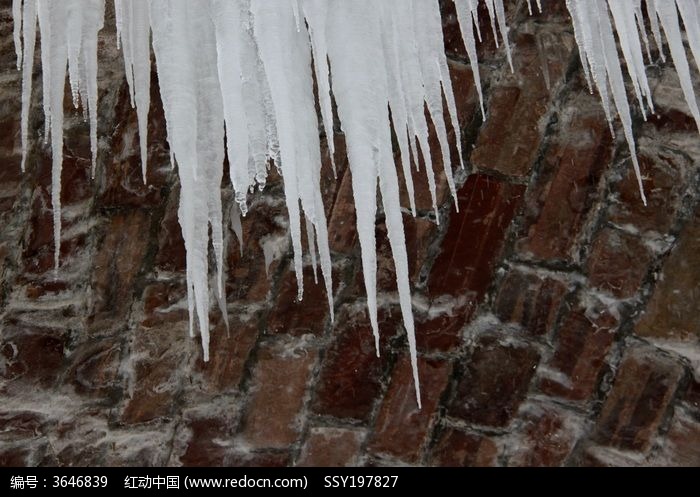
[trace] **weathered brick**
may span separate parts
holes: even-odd
[[[478,304],[476,300],[461,298],[454,299],[450,296],[436,297],[426,312],[415,312],[416,326],[416,341],[418,350],[426,352],[446,352],[453,351],[458,348],[461,342],[461,332],[465,324],[470,321]],[[443,299],[448,301],[450,305],[439,305]]]
[[[513,34],[513,60],[515,72],[507,74],[492,91],[487,105],[489,117],[478,136],[471,158],[472,162],[481,169],[495,170],[503,174],[519,177],[527,176],[534,164],[543,137],[551,101],[556,95],[569,63],[575,42],[567,26],[555,23],[541,24],[530,23],[522,30]]]
[[[102,339],[94,339],[81,343],[67,358],[68,363],[66,381],[71,383],[78,393],[90,396],[116,397],[121,390],[122,385],[119,371],[121,348],[121,337],[109,337]]]
[[[243,377],[245,365],[259,335],[258,328],[256,320],[242,321],[234,317],[230,322],[228,331],[223,323],[219,323],[210,333],[209,361],[204,363],[200,346],[198,350],[198,356],[195,364],[194,371],[201,374],[201,389],[208,392],[223,392],[238,388]]]
[[[179,457],[179,461],[185,466],[221,466],[226,465],[231,454],[231,445],[223,443],[227,440],[232,440],[235,432],[235,425],[229,417],[216,410],[217,416],[207,416],[200,413],[187,416],[186,427],[190,434],[184,453]]]
[[[597,386],[601,372],[605,364],[605,359],[614,339],[618,323],[610,314],[603,312],[598,316],[587,315],[584,308],[574,308],[564,318],[556,338],[554,354],[540,373],[542,377],[538,387],[547,394],[575,400],[585,400],[591,397]]]
[[[666,440],[662,449],[652,460],[653,465],[666,466],[676,466],[693,467],[697,468],[700,464],[700,421],[687,415],[682,412],[677,413],[666,436]]]
[[[517,244],[519,251],[528,257],[545,260],[550,259],[570,261],[577,261],[576,251],[578,239],[594,201],[601,175],[611,158],[613,146],[608,127],[597,97],[580,88],[575,91],[566,105],[566,109],[560,117],[559,131],[553,136],[544,153],[541,169],[534,184],[529,189],[525,204],[525,220],[522,237]]]
[[[453,208],[450,214],[449,227],[442,245],[442,250],[433,267],[429,282],[429,291],[434,295],[444,294],[473,296],[473,300],[480,300],[490,285],[494,265],[498,259],[510,224],[521,201],[524,187],[510,184],[498,179],[482,174],[470,175],[458,194],[459,204],[459,214]]]
[[[257,351],[257,362],[252,373],[250,388],[250,398],[247,411],[244,418],[241,438],[253,448],[284,448],[297,440],[301,430],[301,410],[312,367],[316,359],[317,351],[303,339],[287,339],[282,341],[263,344]]]
[[[143,307],[143,318],[141,325],[146,328],[157,326],[160,324],[184,321],[188,320],[186,283],[180,279],[173,281],[158,281],[148,284],[145,288],[142,295]]]
[[[54,385],[63,368],[66,350],[70,337],[67,331],[59,328],[50,328],[31,325],[6,318],[3,324],[2,336],[0,342],[0,356],[2,360],[3,366],[0,370],[0,377],[7,381],[19,381],[28,386],[36,384],[43,387]]]
[[[680,234],[678,243],[662,268],[662,272],[646,309],[636,328],[636,334],[655,339],[669,339],[685,341],[695,344],[700,336],[700,322],[697,318],[697,311],[700,305],[700,292],[697,275],[700,274],[700,211]]]
[[[494,313],[504,322],[511,322],[520,323],[532,336],[541,336],[549,334],[552,330],[562,301],[567,290],[567,286],[562,282],[549,277],[520,271],[512,268],[505,277],[498,290],[494,304]]]
[[[629,298],[635,295],[640,288],[652,260],[652,256],[649,250],[640,239],[632,235],[609,228],[605,228],[599,232],[593,240],[588,258],[587,269],[590,284],[619,298]]]
[[[93,307],[90,320],[93,327],[105,328],[111,326],[122,326],[127,312],[131,305],[135,279],[142,266],[148,244],[148,237],[143,235],[149,231],[150,223],[149,217],[144,211],[137,210],[122,214],[117,214],[106,225],[104,235],[93,261],[94,269],[91,280]]]
[[[393,370],[390,385],[378,413],[368,450],[376,454],[385,454],[409,462],[415,462],[419,459],[427,436],[433,424],[438,403],[443,392],[446,387],[452,367],[445,361],[441,360],[418,358],[418,367],[421,389],[422,409],[418,408],[409,357],[403,355]]]
[[[128,364],[123,366],[129,382],[129,392],[121,416],[123,422],[129,424],[146,422],[158,418],[168,417],[171,413],[175,396],[180,388],[180,383],[184,373],[183,367],[189,346],[197,346],[187,335],[187,322],[170,324],[156,328],[145,329],[139,328],[135,331]]]
[[[559,466],[565,463],[567,457],[571,452],[578,438],[583,431],[582,422],[559,408],[542,405],[528,405],[523,410],[522,423],[519,428],[520,436],[518,443],[513,443],[514,452],[509,459],[509,465],[533,467],[552,466]]]
[[[472,423],[491,426],[505,426],[510,422],[527,393],[531,379],[539,360],[539,353],[529,345],[513,343],[501,343],[496,336],[486,335],[478,340],[466,362],[466,371],[458,386],[456,395],[451,404],[448,414]]]
[[[627,351],[619,368],[613,387],[604,404],[596,426],[595,439],[599,443],[629,450],[643,451],[648,449],[652,438],[656,433],[671,401],[682,373],[681,367],[668,359],[653,353],[653,349],[633,348]]]
[[[489,437],[473,433],[468,433],[454,429],[447,429],[440,438],[437,444],[433,449],[431,461],[433,465],[447,467],[489,467],[497,465],[498,448],[495,442]]]
[[[360,447],[365,436],[365,432],[356,429],[334,428],[319,428],[311,428],[296,466],[319,466],[332,467],[357,466],[359,461]]]
[[[284,333],[300,336],[306,334],[320,335],[324,330],[329,312],[326,289],[321,268],[317,268],[318,282],[314,281],[313,273],[310,267],[304,267],[304,293],[301,302],[297,298],[298,287],[294,268],[290,267],[281,278],[280,288],[272,311],[269,316],[267,324],[266,331],[273,334]]]
[[[670,229],[680,206],[680,202],[688,184],[687,174],[693,169],[686,155],[666,146],[668,135],[661,135],[657,138],[654,134],[638,137],[638,157],[647,203],[646,207],[641,200],[636,176],[630,162],[626,163],[626,169],[615,186],[615,194],[611,201],[608,213],[608,220],[619,226],[631,226],[643,233],[654,234],[666,234]]]
[[[381,356],[377,358],[371,327],[364,308],[354,311],[350,309],[338,315],[335,332],[336,338],[325,354],[319,374],[312,408],[315,413],[319,414],[364,421],[368,420],[374,405],[380,393],[382,376],[391,353],[386,348],[388,340],[395,336],[399,317],[397,313],[391,314],[382,311],[378,316],[380,331],[380,344]]]

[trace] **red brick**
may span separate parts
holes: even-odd
[[[93,339],[83,342],[72,352],[68,358],[67,378],[78,393],[91,396],[103,396],[110,397],[118,395],[122,387],[119,369],[121,356],[121,337],[111,337],[99,340]]]
[[[70,337],[66,330],[41,327],[18,322],[10,318],[5,320],[0,343],[0,355],[3,365],[0,375],[5,381],[19,381],[29,386],[35,383],[39,386],[46,387],[54,385],[63,369],[66,351]]]
[[[317,353],[315,349],[303,340],[290,339],[272,343],[263,344],[257,351],[257,362],[252,373],[249,405],[243,422],[242,439],[253,448],[283,448],[293,443],[298,439],[301,429],[301,413],[307,385]]]
[[[418,367],[421,389],[422,409],[418,408],[409,357],[402,356],[392,373],[391,382],[376,419],[374,430],[368,449],[375,454],[385,454],[409,462],[415,462],[420,458],[423,447],[433,424],[439,400],[447,384],[451,370],[450,364],[442,360],[418,358]]]
[[[433,267],[429,282],[429,289],[432,294],[464,295],[478,301],[482,299],[491,282],[494,266],[499,257],[508,229],[522,198],[524,187],[510,184],[486,175],[479,174],[470,176],[458,194],[460,210],[458,214],[453,208],[450,215],[449,227],[442,245],[442,250]]]
[[[143,264],[148,246],[148,237],[143,234],[148,233],[150,226],[149,216],[142,211],[138,210],[115,215],[105,227],[105,232],[93,261],[92,287],[93,308],[90,320],[93,327],[105,328],[112,321],[117,326],[122,326],[126,315],[131,305],[135,279]]]
[[[364,432],[358,430],[339,428],[312,428],[309,433],[305,444],[302,449],[297,466],[330,467],[357,466],[359,461],[360,446],[365,436]]]
[[[186,283],[180,279],[175,281],[157,281],[147,285],[143,292],[142,298],[144,311],[143,319],[141,323],[143,327],[149,328],[157,326],[161,324],[184,321],[188,320]]]
[[[186,421],[186,429],[191,433],[184,453],[178,458],[183,466],[222,466],[227,464],[227,459],[231,453],[231,447],[222,442],[233,439],[235,431],[235,425],[230,418],[223,413],[219,413],[211,418],[205,415],[190,415]]]
[[[539,387],[545,393],[574,400],[585,400],[591,397],[597,387],[600,375],[605,365],[605,359],[614,340],[618,322],[609,314],[604,312],[599,316],[588,316],[585,309],[575,308],[565,317],[555,340],[555,350],[544,371]]]
[[[627,450],[643,451],[647,450],[660,425],[675,392],[682,373],[681,366],[655,353],[653,349],[633,348],[628,350],[618,370],[614,385],[605,402],[597,423],[595,437],[599,443]]]
[[[183,373],[183,367],[188,347],[200,345],[191,343],[192,339],[187,336],[187,322],[147,329],[137,328],[130,351],[130,364],[126,366],[129,383],[129,395],[121,415],[122,422],[129,424],[139,423],[170,416]]]
[[[653,459],[653,464],[660,466],[673,466],[694,467],[696,468],[700,466],[700,421],[681,412],[677,412],[675,417],[667,434],[663,448]]]
[[[229,391],[239,388],[244,372],[245,365],[259,335],[258,330],[257,318],[243,322],[236,318],[232,318],[228,332],[223,323],[219,323],[212,331],[210,337],[210,354],[208,363],[203,361],[201,346],[197,349],[198,355],[194,370],[201,374],[201,389],[213,393]]]
[[[317,335],[322,334],[326,325],[329,312],[327,297],[322,271],[319,265],[317,269],[318,282],[314,281],[313,273],[311,267],[304,267],[304,295],[301,301],[297,300],[298,289],[296,274],[292,266],[282,275],[279,292],[268,318],[266,332],[273,334],[285,333],[298,336],[310,333]],[[334,273],[335,280],[339,277]]]
[[[349,309],[338,316],[334,333],[336,338],[325,354],[320,370],[312,410],[318,414],[363,421],[368,420],[381,389],[383,372],[391,355],[386,346],[389,340],[396,335],[399,317],[397,313],[391,314],[382,311],[378,316],[379,324],[381,357],[377,357],[371,328],[365,308],[354,311]]]
[[[50,271],[52,280],[63,278],[63,273],[59,272],[58,277],[54,272],[54,229],[50,193],[42,187],[37,187],[32,198],[28,223],[31,228],[28,232],[28,239],[23,251],[23,268],[25,272],[25,277],[32,278]],[[62,225],[62,237],[60,249],[60,266],[64,267],[72,263],[81,263],[83,259],[86,243],[86,232],[90,224],[79,218],[70,221],[63,218]],[[72,230],[74,236],[69,236]]]
[[[578,420],[574,421],[571,414],[554,407],[538,405],[527,406],[522,417],[522,423],[519,428],[520,434],[520,440],[514,444],[515,451],[509,460],[510,466],[544,467],[559,466],[565,463],[583,429]]]
[[[511,322],[520,323],[532,336],[542,336],[550,333],[555,323],[562,301],[567,290],[567,286],[562,282],[546,276],[522,272],[516,269],[511,269],[505,277],[497,293],[494,305],[494,313],[504,322]]]
[[[542,168],[535,183],[528,192],[525,211],[526,217],[522,239],[517,243],[518,250],[529,257],[570,261],[577,260],[576,250],[578,241],[590,210],[594,202],[600,178],[611,158],[613,149],[610,133],[597,96],[589,95],[586,89],[577,90],[567,103],[567,110],[561,117],[560,130],[552,139],[544,153]]]
[[[652,256],[648,249],[640,239],[632,235],[605,227],[593,240],[588,258],[587,269],[590,284],[619,298],[630,298],[638,292],[647,273],[652,260]]]
[[[489,467],[496,466],[499,450],[495,442],[489,437],[473,433],[467,433],[454,429],[447,429],[442,435],[433,450],[431,462],[433,466],[454,467]]]
[[[636,334],[653,339],[671,339],[695,344],[700,336],[700,322],[697,318],[697,312],[700,305],[700,292],[697,275],[700,274],[700,210],[680,234],[678,243],[664,265],[652,296],[642,317],[636,327]]]
[[[450,415],[457,417],[471,423],[490,426],[506,426],[515,414],[527,393],[532,376],[539,361],[539,353],[530,346],[512,343],[500,343],[497,337],[488,335],[480,337],[466,363],[466,372],[460,381],[449,411]]]
[[[622,177],[615,186],[616,195],[612,198],[608,213],[608,220],[619,226],[631,225],[640,231],[651,235],[668,233],[671,228],[689,181],[687,175],[692,167],[684,155],[665,146],[667,134],[656,138],[652,135],[648,138],[643,136],[638,139],[638,157],[647,203],[646,207],[641,200],[637,180],[634,170],[628,160]]]
[[[461,342],[461,333],[465,324],[471,320],[477,305],[477,301],[464,299],[455,299],[452,305],[439,305],[440,300],[439,296],[426,312],[414,312],[416,323],[416,340],[418,350],[425,352],[448,352],[456,350]],[[447,300],[452,298],[446,295]]]
[[[513,36],[513,61],[516,72],[507,74],[497,87],[493,88],[487,106],[489,116],[478,136],[475,148],[470,159],[480,169],[495,170],[503,174],[518,177],[526,177],[533,166],[543,137],[551,101],[556,95],[570,61],[574,42],[568,27],[563,24],[533,24],[536,33],[516,32]]]

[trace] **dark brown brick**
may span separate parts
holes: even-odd
[[[281,278],[280,288],[267,324],[267,332],[275,334],[284,333],[300,336],[308,333],[319,335],[324,331],[329,313],[327,296],[323,276],[320,265],[317,269],[318,281],[314,281],[311,267],[304,267],[304,294],[301,301],[297,300],[298,287],[295,273],[292,266]]]
[[[619,298],[630,298],[638,292],[645,276],[648,272],[652,257],[648,249],[641,240],[632,235],[605,227],[593,240],[587,264],[587,268],[590,284]]]
[[[93,261],[94,265],[91,284],[94,309],[91,316],[92,327],[104,328],[112,324],[121,328],[131,305],[135,279],[142,266],[147,249],[148,239],[144,234],[148,232],[150,225],[149,216],[143,211],[138,210],[114,216],[106,225],[104,235]]]
[[[556,95],[569,63],[574,45],[573,38],[566,25],[553,23],[545,26],[533,24],[536,33],[518,32],[513,35],[513,58],[515,73],[506,75],[492,91],[487,105],[489,116],[477,139],[476,146],[471,156],[472,162],[481,169],[496,170],[503,174],[519,177],[527,176],[534,164],[543,136],[551,101]]]
[[[516,413],[529,388],[529,384],[539,360],[539,353],[530,346],[513,343],[501,343],[496,336],[483,336],[477,342],[472,353],[466,361],[466,371],[458,386],[457,393],[451,404],[449,414],[471,423],[492,426],[506,426]]]
[[[320,370],[312,409],[315,413],[337,417],[364,421],[368,420],[381,389],[382,374],[391,355],[386,347],[388,340],[396,334],[399,315],[383,312],[378,315],[380,330],[380,357],[376,356],[374,340],[368,317],[364,308],[354,311],[349,309],[347,313],[339,314],[335,332],[337,337],[326,353]]]
[[[599,443],[627,450],[643,451],[647,450],[660,425],[673,396],[682,373],[681,366],[655,354],[649,349],[633,348],[628,350],[620,366],[612,389],[606,400],[597,423],[595,438]]]
[[[559,466],[565,463],[567,457],[571,452],[583,429],[579,420],[573,420],[574,416],[554,407],[539,405],[535,406],[528,406],[522,418],[522,425],[518,428],[521,434],[519,443],[514,444],[515,451],[509,460],[509,465],[533,467],[552,466]]]
[[[306,442],[303,447],[297,466],[317,466],[332,467],[357,466],[359,461],[360,446],[365,436],[364,432],[352,429],[336,428],[312,428],[309,433]]]
[[[432,464],[436,466],[453,467],[485,467],[496,466],[499,450],[495,442],[490,438],[479,434],[467,433],[454,429],[447,429],[442,435],[432,452]]]
[[[494,305],[494,313],[504,322],[513,322],[521,324],[532,336],[541,336],[549,334],[554,326],[557,315],[564,296],[568,287],[562,282],[548,277],[530,273],[525,273],[513,268],[506,275],[497,293]]]
[[[700,322],[697,318],[697,311],[700,305],[700,292],[697,275],[700,274],[700,211],[680,234],[678,243],[664,264],[661,275],[645,311],[635,329],[639,335],[655,339],[673,339],[688,342],[690,347],[697,343],[700,332]]]
[[[555,351],[543,372],[543,377],[539,384],[540,389],[547,394],[575,400],[585,400],[591,397],[597,386],[601,372],[605,364],[605,359],[615,337],[617,322],[611,314],[603,313],[599,316],[586,316],[586,309],[576,308],[569,312],[563,321],[555,342]]]
[[[373,435],[368,449],[375,454],[385,454],[409,462],[417,461],[434,420],[438,403],[447,383],[452,368],[446,361],[440,360],[418,358],[418,367],[421,389],[422,409],[418,408],[409,356],[402,356],[392,372],[391,382],[376,419]]]
[[[516,246],[526,256],[545,260],[550,259],[572,261],[577,259],[576,251],[578,239],[594,201],[601,175],[611,158],[613,147],[608,127],[597,98],[582,88],[575,92],[567,103],[567,109],[560,117],[559,131],[553,137],[544,154],[542,168],[535,182],[527,194],[523,237]]]
[[[130,364],[126,365],[130,390],[121,417],[122,421],[129,424],[146,422],[155,419],[169,416],[184,373],[183,368],[189,346],[200,346],[187,336],[188,322],[147,329],[138,328],[135,332],[130,357]]]
[[[197,348],[198,356],[193,370],[201,374],[201,389],[208,392],[224,392],[239,388],[244,372],[245,364],[259,336],[257,320],[243,321],[231,316],[228,331],[223,323],[219,323],[212,331],[210,336],[209,361],[204,363],[201,348]]]
[[[11,318],[6,318],[3,328],[0,343],[0,355],[3,364],[0,375],[5,381],[20,381],[29,386],[35,383],[39,386],[46,387],[54,385],[63,369],[64,365],[66,350],[70,337],[66,330],[36,326],[16,321]]]
[[[678,411],[667,434],[663,449],[652,460],[654,465],[665,466],[674,466],[693,467],[697,468],[700,464],[700,421]]]
[[[426,312],[415,312],[416,324],[416,340],[418,350],[426,352],[434,352],[438,351],[445,352],[454,351],[461,344],[461,333],[463,328],[471,319],[478,303],[476,300],[454,299],[453,305],[442,306],[435,302]],[[448,302],[451,297],[445,296]]]
[[[646,207],[641,200],[637,180],[633,167],[628,161],[622,177],[615,186],[615,195],[612,199],[608,213],[609,221],[619,226],[632,226],[642,232],[654,236],[667,233],[670,229],[680,206],[681,198],[688,185],[687,175],[692,166],[683,154],[664,146],[673,135],[662,135],[657,138],[652,134],[650,137],[643,136],[638,139],[639,149],[638,157],[647,203]]]
[[[257,362],[252,373],[250,389],[250,397],[241,435],[242,439],[253,448],[284,448],[297,440],[301,430],[301,412],[307,384],[318,352],[302,340],[290,339],[278,342],[264,344],[257,350]]]
[[[442,251],[435,262],[429,281],[429,289],[432,294],[464,295],[475,300],[480,300],[490,284],[494,265],[498,259],[509,226],[521,201],[524,187],[510,184],[486,175],[478,174],[470,176],[458,194],[460,210],[458,214],[453,208],[450,215],[449,227],[442,245]]]

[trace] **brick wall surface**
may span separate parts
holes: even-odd
[[[342,133],[336,133],[338,180],[327,166],[322,174],[334,268],[335,324],[330,323],[323,288],[315,285],[307,264],[304,300],[297,303],[281,178],[274,176],[242,222],[242,250],[230,224],[231,187],[222,186],[226,210],[228,335],[218,310],[213,310],[211,360],[204,364],[199,341],[188,337],[183,244],[177,220],[178,180],[170,168],[159,94],[154,84],[150,117],[148,185],[141,182],[136,115],[131,107],[110,13],[100,39],[99,165],[96,179],[91,180],[88,129],[79,112],[67,111],[63,190],[63,238],[60,270],[54,274],[50,190],[50,157],[44,134],[39,90],[32,103],[28,171],[20,174],[20,73],[15,69],[10,1],[1,1],[0,14],[0,465],[385,465],[700,465],[700,139],[671,67],[660,65],[648,68],[658,113],[645,121],[636,113],[634,124],[649,207],[641,206],[626,144],[610,133],[597,97],[586,88],[564,2],[544,1],[545,13],[528,17],[524,1],[507,2],[515,73],[511,73],[485,22],[480,52],[487,118],[482,120],[451,2],[443,2],[445,41],[458,102],[467,170],[457,170],[459,213],[455,210],[443,177],[438,174],[439,226],[435,220],[425,178],[416,172],[418,218],[405,217],[418,340],[423,409],[416,409],[405,334],[401,324],[391,256],[382,219],[377,222],[382,357],[376,358],[366,310],[349,177]],[[262,253],[265,245],[276,247],[268,268]]]

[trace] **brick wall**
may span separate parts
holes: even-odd
[[[585,86],[569,21],[562,2],[545,2],[545,13],[528,18],[524,2],[508,2],[515,73],[511,73],[486,24],[480,49],[488,120],[482,120],[451,2],[444,1],[445,40],[463,133],[466,171],[457,171],[459,214],[453,206],[443,177],[438,182],[441,223],[436,224],[425,178],[416,173],[418,219],[405,217],[418,340],[423,409],[416,410],[405,336],[401,323],[390,252],[381,218],[377,223],[382,357],[376,358],[366,311],[349,178],[342,134],[336,134],[338,179],[325,167],[322,180],[334,266],[336,323],[330,324],[323,291],[306,265],[305,300],[297,302],[280,177],[273,177],[242,223],[242,249],[230,225],[231,187],[225,184],[228,335],[218,311],[212,311],[211,361],[204,364],[198,340],[187,337],[183,244],[177,221],[178,182],[169,165],[158,89],[153,90],[150,122],[148,186],[141,183],[136,116],[131,108],[111,18],[100,38],[99,168],[91,181],[88,126],[74,110],[67,114],[62,200],[64,228],[60,271],[53,273],[49,146],[43,143],[43,117],[37,92],[31,109],[29,170],[20,174],[20,75],[15,68],[9,0],[2,0],[0,10],[0,464],[39,465],[326,465],[407,463],[421,465],[521,465],[700,464],[700,192],[700,139],[671,68],[653,65],[649,71],[658,113],[645,122],[635,114],[635,130],[649,207],[641,206],[625,143],[611,136],[598,100]],[[274,257],[266,268],[264,246]]]

